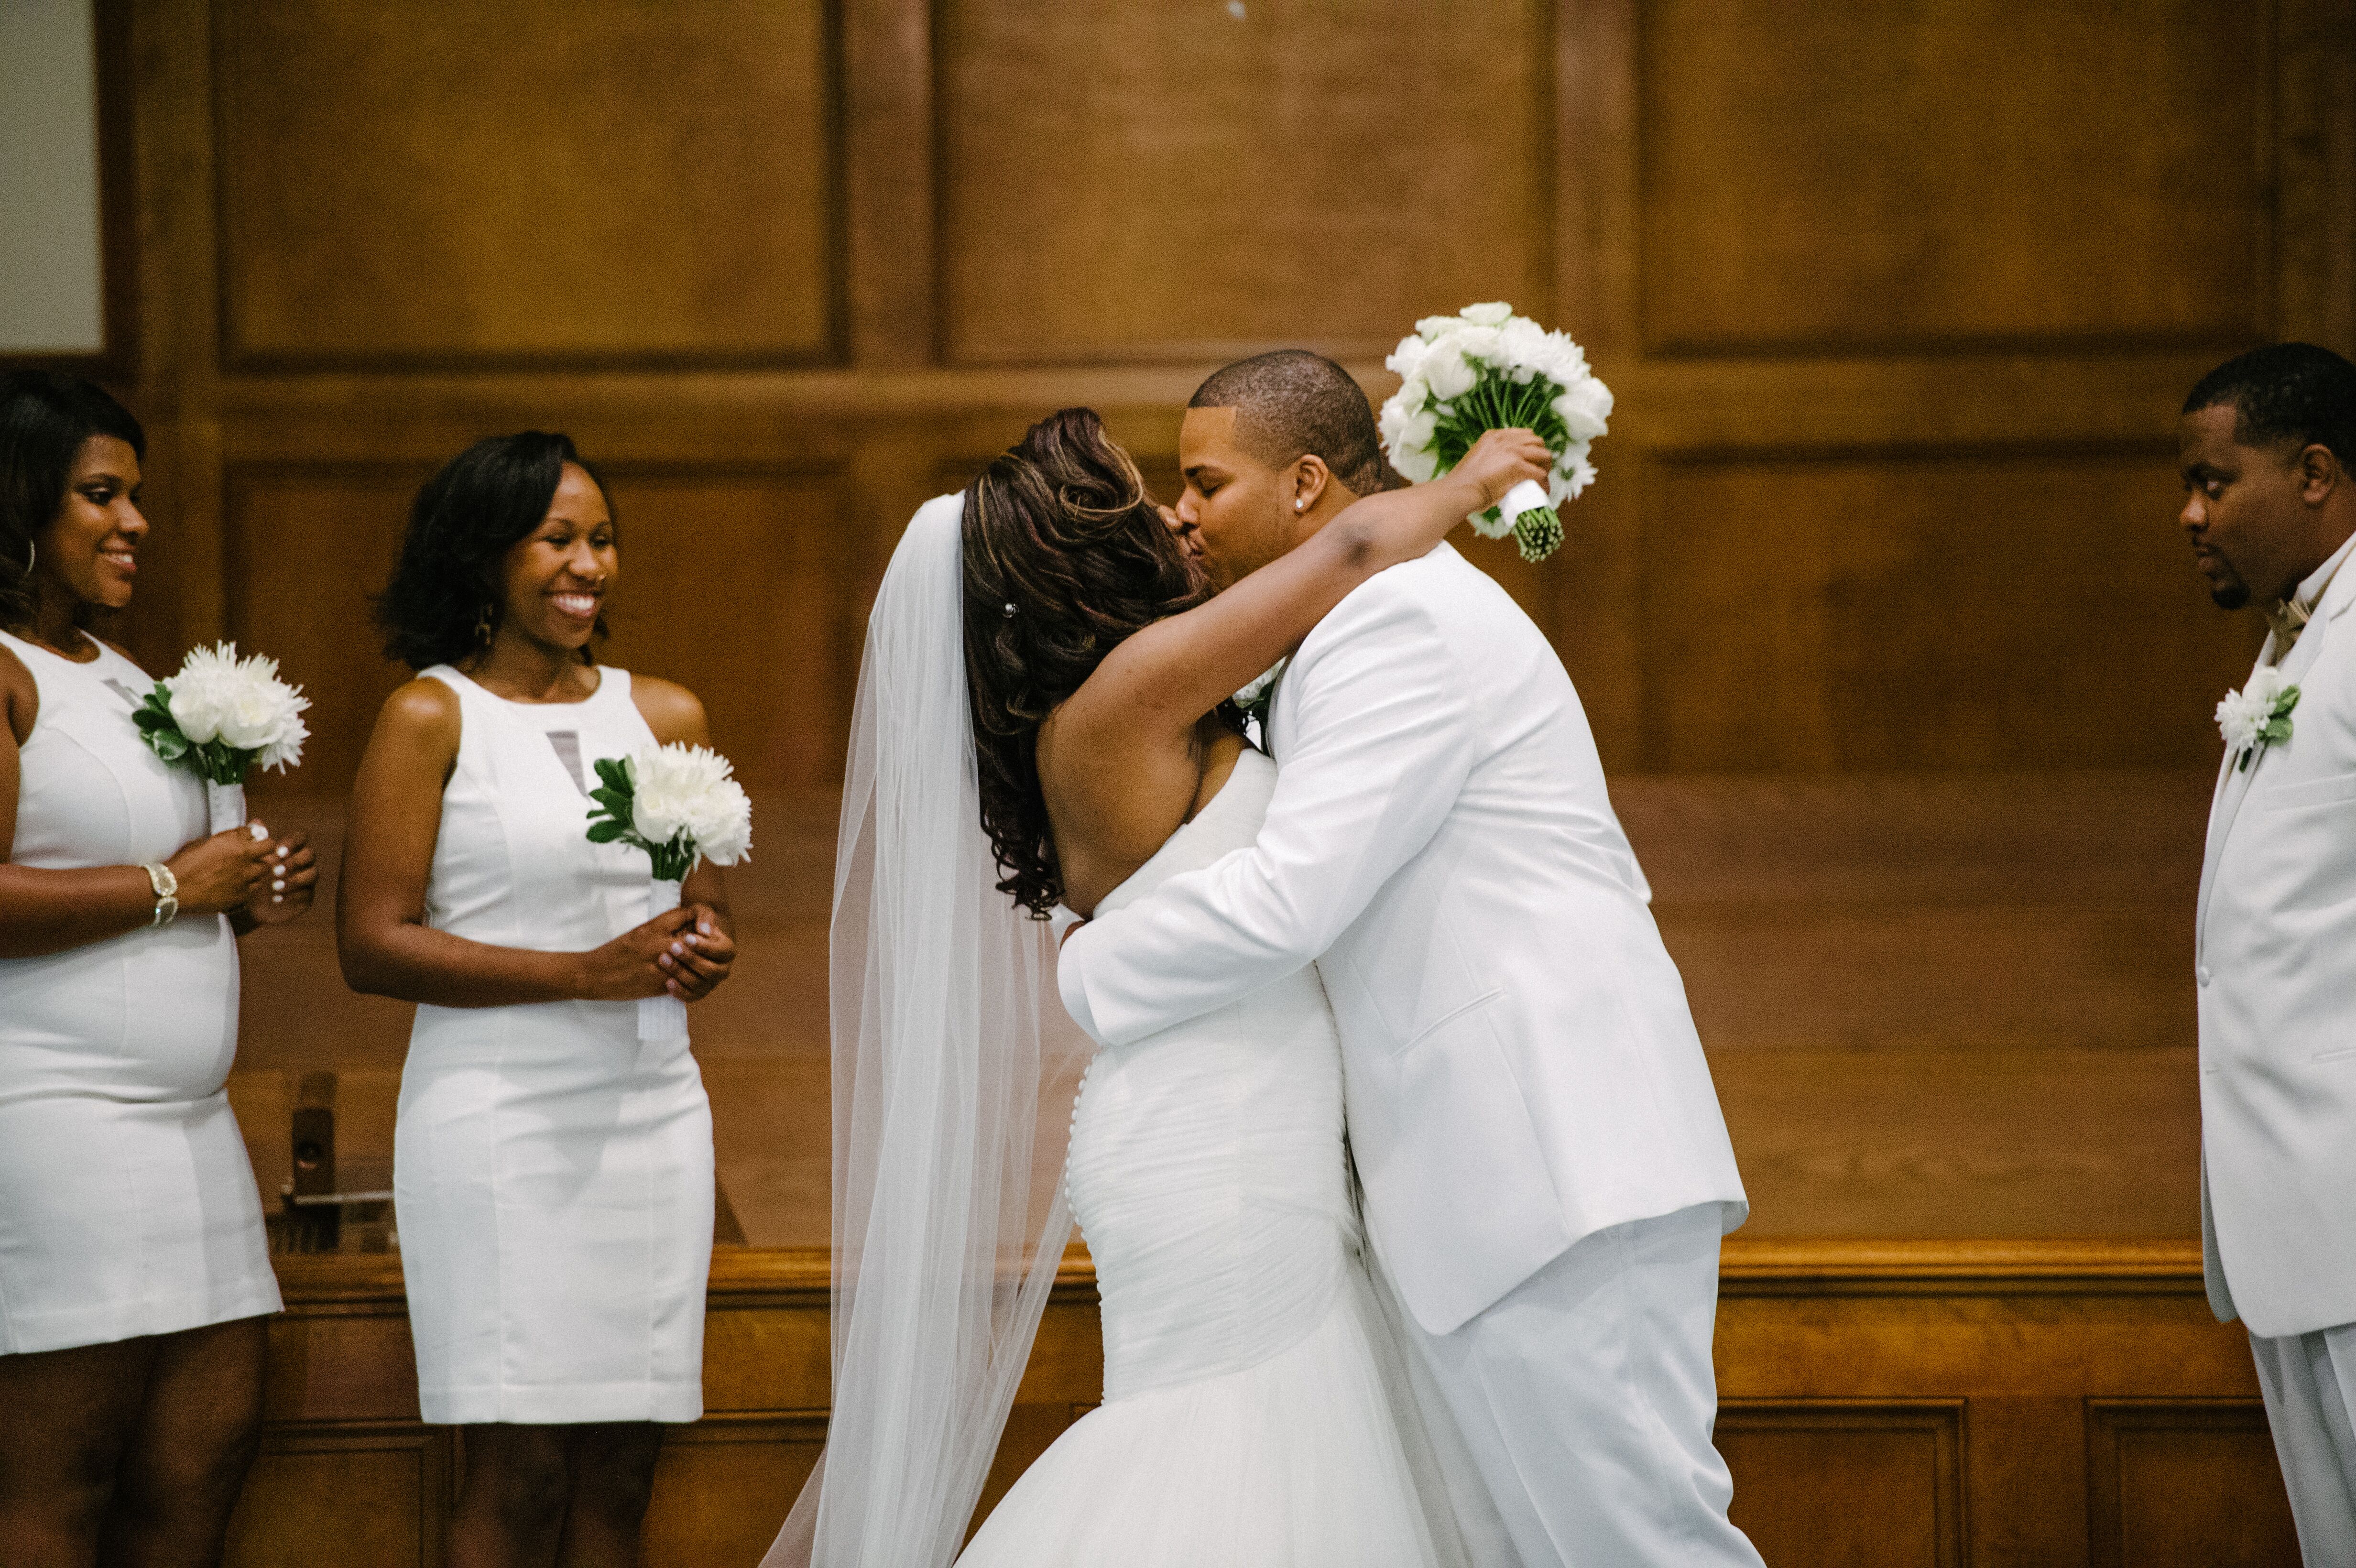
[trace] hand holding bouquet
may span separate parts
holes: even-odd
[[[1403,381],[1378,416],[1381,434],[1391,463],[1407,478],[1420,483],[1450,471],[1488,430],[1527,428],[1544,440],[1556,463],[1546,487],[1526,481],[1497,506],[1470,517],[1476,531],[1494,539],[1512,532],[1525,560],[1542,560],[1563,541],[1558,505],[1577,496],[1596,476],[1588,456],[1593,440],[1606,432],[1613,395],[1589,369],[1582,349],[1565,334],[1547,331],[1502,302],[1469,305],[1459,315],[1425,318],[1385,362]]]
[[[310,705],[299,688],[281,680],[275,660],[260,655],[240,659],[233,644],[226,642],[191,651],[177,674],[161,680],[134,715],[145,741],[165,762],[195,771],[206,783],[211,831],[218,832],[245,823],[243,780],[254,765],[283,770],[299,763],[307,729],[300,715]]]
[[[727,761],[708,748],[673,743],[626,759],[602,759],[594,763],[599,783],[586,836],[594,843],[624,843],[647,851],[653,878],[648,917],[677,908],[681,901],[681,884],[701,859],[726,867],[748,859],[751,847],[750,803]],[[639,1002],[640,1040],[648,1041],[685,1038],[687,1020],[683,1003],[668,994]]]

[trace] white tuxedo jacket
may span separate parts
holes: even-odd
[[[1538,630],[1494,582],[1444,544],[1428,557],[1383,571],[1347,597],[1307,638],[1280,682],[1269,723],[1279,777],[1258,842],[1076,931],[1060,954],[1059,986],[1069,1012],[1098,1041],[1125,1044],[1225,1004],[1315,961],[1338,1019],[1346,1077],[1349,1133],[1376,1243],[1412,1314],[1431,1333],[1454,1330],[1591,1232],[1701,1203],[1723,1202],[1730,1229],[1746,1213],[1744,1192],[1680,979],[1652,920],[1648,888],[1612,808],[1590,729],[1566,671]]]
[[[2211,1301],[2222,1319],[2241,1316],[2253,1334],[2282,1338],[2356,1320],[2356,563],[2340,569],[2282,667],[2286,679],[2300,688],[2288,741],[2265,747],[2246,771],[2226,757],[2212,805],[2200,897],[2195,951],[2202,1118],[2204,1266]]]

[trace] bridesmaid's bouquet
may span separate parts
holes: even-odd
[[[1525,560],[1543,560],[1564,538],[1557,506],[1578,496],[1596,476],[1588,456],[1592,441],[1605,433],[1613,401],[1610,389],[1590,371],[1582,349],[1564,333],[1547,331],[1502,302],[1468,305],[1458,315],[1424,318],[1385,362],[1403,381],[1378,416],[1382,438],[1393,466],[1411,481],[1425,482],[1451,470],[1489,429],[1528,428],[1544,441],[1556,460],[1547,485],[1524,481],[1495,506],[1469,518],[1477,532],[1494,539],[1512,532]]]
[[[752,808],[728,761],[708,748],[672,743],[627,758],[599,760],[594,764],[598,782],[586,837],[596,844],[623,843],[648,852],[653,877],[648,918],[680,906],[682,882],[701,859],[728,867],[750,858]],[[639,1039],[650,1041],[685,1038],[688,1029],[684,1005],[667,994],[639,1002]]]
[[[310,705],[300,690],[279,678],[276,660],[258,654],[241,659],[232,643],[191,650],[177,673],[160,681],[133,716],[147,745],[166,763],[194,771],[206,784],[210,831],[219,832],[246,822],[243,781],[254,766],[282,770],[299,763],[308,729],[300,715]]]

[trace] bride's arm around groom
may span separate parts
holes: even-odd
[[[1757,1563],[1725,1519],[1726,1471],[1709,1444],[1717,1237],[1743,1215],[1744,1195],[1680,979],[1653,924],[1644,880],[1611,806],[1591,735],[1568,676],[1540,632],[1494,582],[1445,545],[1358,587],[1306,639],[1279,685],[1266,728],[1280,775],[1258,842],[1073,933],[1059,956],[1059,988],[1075,1020],[1106,1044],[1133,1043],[1316,962],[1342,1027],[1350,1128],[1376,1256],[1416,1322],[1422,1345],[1527,1561]]]

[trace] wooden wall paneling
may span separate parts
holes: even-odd
[[[2356,356],[2356,4],[2349,0],[2277,0],[2276,103],[2273,131],[2278,193],[2278,329],[2285,337],[2319,342]]]
[[[626,559],[611,613],[611,662],[679,681],[701,696],[712,720],[713,741],[748,786],[839,786],[863,626],[852,619],[851,571],[858,554],[840,469],[830,465],[672,467],[618,463],[606,470],[624,532]]]
[[[453,1430],[407,1424],[268,1427],[230,1523],[224,1561],[240,1568],[312,1568],[325,1561],[357,1568],[437,1568],[444,1560],[444,1539],[453,1496]]]
[[[864,368],[908,367],[930,363],[936,353],[934,138],[931,5],[925,0],[841,0],[844,59],[845,214],[848,240],[850,359]]]
[[[2249,1399],[2090,1399],[2085,1413],[2091,1563],[2094,1568],[2292,1568],[2301,1561],[2297,1541],[2262,1401]]]
[[[1869,771],[2198,766],[2216,755],[2210,706],[2246,671],[2247,622],[2215,613],[2198,592],[2173,518],[2179,505],[2171,449],[2126,448],[1649,454],[1643,573],[1645,763],[1668,771]]]
[[[2271,317],[2271,148],[2266,144],[2268,31],[2264,12],[2179,0],[2147,0],[2094,10],[2055,0],[2025,6],[1968,0],[1884,12],[1832,0],[1646,1],[1640,24],[1645,339],[1655,353],[1890,353],[1919,348],[2210,344],[2231,349],[2265,335]]]
[[[1289,342],[1371,357],[1385,352],[1418,316],[1503,297],[1546,314],[1552,278],[1550,8],[1521,0],[1483,0],[1438,11],[1407,4],[1259,5],[1236,10],[1141,8],[1102,0],[1047,10],[1006,0],[956,0],[936,8],[942,329],[946,359],[965,366],[1224,358]],[[1402,112],[1401,83],[1480,84],[1472,112]],[[1445,242],[1401,244],[1403,214],[1418,231]]]
[[[311,732],[302,766],[284,781],[265,776],[262,791],[293,789],[340,797],[347,793],[381,702],[410,673],[384,659],[369,601],[391,578],[414,492],[433,470],[423,464],[288,464],[231,465],[225,480],[223,586],[227,595],[226,632],[243,650],[277,657],[284,677],[302,686],[312,705],[305,716]]]
[[[797,365],[840,358],[844,331],[837,50],[832,7],[812,1],[650,10],[620,1],[507,0],[426,16],[400,7],[359,10],[306,0],[217,6],[214,14],[224,361],[229,368]]]
[[[824,1412],[783,1415],[746,1414],[708,1415],[694,1424],[666,1427],[641,1539],[640,1561],[647,1563],[749,1568],[765,1554],[824,1448],[826,1425]]]
[[[1965,1401],[1739,1401],[1720,1404],[1715,1440],[1737,1479],[1730,1516],[1768,1562],[1783,1568],[1851,1563],[1883,1568],[1963,1568],[1965,1561],[1963,1463]]]

